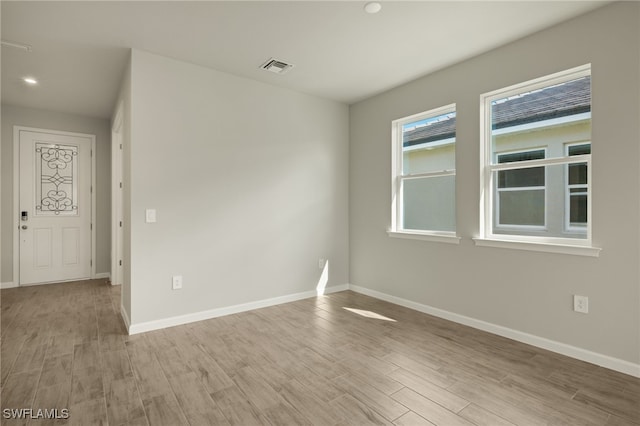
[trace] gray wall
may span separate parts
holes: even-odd
[[[370,289],[631,362],[640,363],[639,205],[640,201],[639,150],[640,33],[638,24],[640,3],[624,2],[611,5],[417,80],[350,107],[350,283]],[[483,93],[580,65],[592,62],[593,133],[593,242],[603,249],[599,258],[512,250],[475,246],[471,238],[479,235],[479,96]],[[391,218],[391,152],[390,129],[392,120],[455,102],[457,106],[456,178],[457,232],[463,238],[460,245],[390,238],[386,234]],[[572,312],[572,294],[587,295],[590,299],[590,313],[586,315]]]
[[[131,97],[131,135],[129,177],[130,192],[131,258],[131,320],[133,324],[306,291],[315,290],[319,279],[318,258],[329,259],[329,286],[348,283],[348,106],[140,51],[132,52]],[[183,275],[184,287],[179,292],[171,289],[171,275]],[[147,207],[157,209],[157,224],[147,224],[144,220]]]
[[[2,247],[1,272],[0,281],[4,283],[13,281],[13,197],[13,129],[15,125],[71,132],[86,133],[96,135],[96,221],[96,273],[109,273],[110,265],[110,226],[111,209],[110,192],[111,188],[110,177],[110,148],[111,133],[109,120],[14,106],[3,104],[1,114],[1,132],[2,189],[1,193],[2,211]]]

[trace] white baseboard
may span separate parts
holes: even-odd
[[[241,304],[204,311],[167,318],[134,324],[128,323],[128,330],[130,335],[171,327],[175,326],[214,318],[276,305],[295,301],[317,296],[318,292],[315,290],[282,296]],[[348,290],[350,286],[347,284],[324,288],[324,294]]]
[[[5,289],[18,287],[18,285],[12,281],[10,282],[4,282],[0,283],[0,289]],[[95,274],[94,279],[110,279],[110,273],[106,272],[107,273],[99,273]],[[33,284],[35,285],[39,285],[42,283],[36,283],[38,284]]]
[[[18,285],[12,281],[10,282],[6,282],[0,283],[0,289],[6,289],[18,287]]]
[[[121,304],[120,310],[121,316],[125,324],[127,331],[131,334],[130,330],[131,326],[131,323],[128,315],[123,305]]]
[[[640,365],[630,362],[559,342],[469,317],[387,294],[349,283],[350,290],[431,315],[478,329],[567,356],[594,364],[636,377],[640,377]]]

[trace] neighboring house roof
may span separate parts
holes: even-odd
[[[439,121],[404,132],[403,145],[406,147],[455,137],[455,130],[456,116],[448,119]]]
[[[513,97],[493,105],[493,118],[494,122],[493,129],[500,129],[540,121],[587,112],[591,111],[590,78],[589,76],[572,81]],[[455,137],[455,127],[456,117],[440,121],[405,132],[403,147],[411,146]]]

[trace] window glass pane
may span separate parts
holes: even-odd
[[[406,179],[403,183],[403,199],[404,205],[403,228],[408,230],[455,231],[455,176],[441,176],[439,177],[429,177],[414,179]]]
[[[448,113],[425,118],[402,125],[403,175],[442,171],[455,169],[455,132],[456,112]]]
[[[535,190],[519,190],[499,191],[497,201],[499,213],[498,221],[498,225],[540,226],[545,226],[545,189],[537,189]]]
[[[500,171],[498,177],[498,184],[499,188],[530,187],[545,186],[545,178],[544,167],[535,167],[533,168],[517,169],[504,171]]]
[[[569,185],[582,185],[587,184],[587,163],[579,163],[575,164],[568,164],[568,179]]]
[[[583,140],[590,140],[591,128],[591,88],[590,75],[558,84],[531,90],[524,89],[520,92],[491,101],[491,152],[496,153],[509,150],[528,150],[547,146],[546,158],[556,158],[566,156],[567,152],[563,149],[563,144]],[[570,148],[569,155],[581,155],[586,148],[578,146]],[[495,156],[492,161],[499,161]],[[515,159],[507,161],[524,161]]]
[[[587,184],[587,163],[580,163],[568,165],[568,181],[569,185],[583,185]],[[567,147],[567,155],[571,156],[578,155],[585,155],[591,153],[591,147],[590,143],[586,143],[588,144],[571,145]]]
[[[591,145],[589,144],[582,144],[578,145],[572,145],[568,146],[568,154],[569,156],[580,155],[590,154],[591,152]]]
[[[539,149],[541,150],[526,151],[511,153],[504,153],[498,154],[498,163],[508,163],[515,162],[532,160],[543,159],[545,158],[545,149]]]
[[[579,194],[571,193],[570,198],[570,223],[572,226],[581,225],[587,225],[587,194],[585,193]]]
[[[498,175],[498,188],[532,187],[545,186],[545,178],[544,167],[535,167],[533,168],[528,168],[500,171]],[[508,163],[532,160],[545,159],[545,149],[540,150],[527,151],[508,153],[501,153],[497,155],[498,163]]]

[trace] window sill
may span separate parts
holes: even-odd
[[[593,257],[599,257],[600,252],[602,249],[597,247],[573,245],[548,243],[524,241],[513,241],[496,239],[478,238],[473,238],[476,246],[496,247],[501,248],[532,251],[555,253]]]
[[[397,238],[410,239],[420,240],[454,244],[459,244],[461,238],[454,233],[431,233],[415,231],[386,231],[389,237]]]

